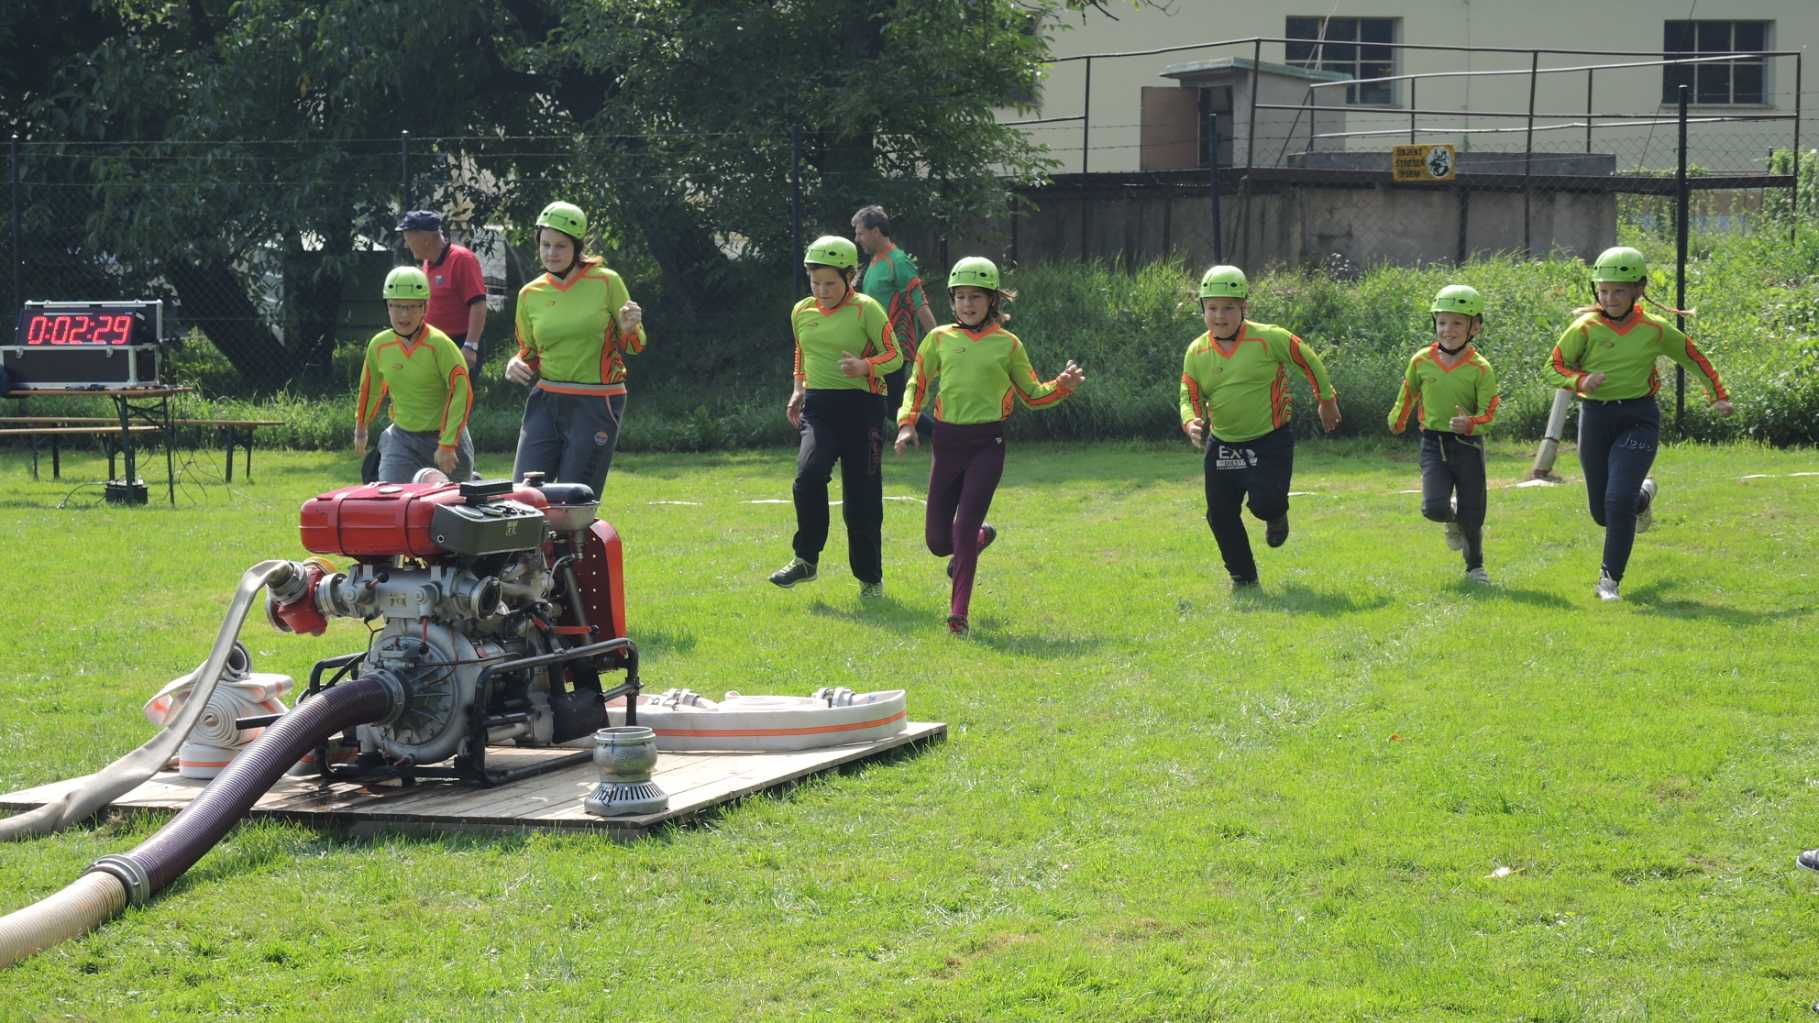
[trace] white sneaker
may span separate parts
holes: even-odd
[[[1445,541],[1448,548],[1454,551],[1464,551],[1467,545],[1462,526],[1456,521],[1449,521],[1444,524],[1445,536]]]
[[[1488,585],[1491,581],[1487,571],[1482,567],[1478,567],[1467,570],[1466,575],[1467,579],[1472,582],[1478,584]]]
[[[1607,573],[1601,572],[1600,578],[1596,586],[1597,596],[1604,601],[1618,601],[1622,599],[1619,590],[1619,583],[1610,577]]]
[[[1645,478],[1640,488],[1641,500],[1636,522],[1636,533],[1647,532],[1652,527],[1654,504],[1659,487],[1653,478]]]

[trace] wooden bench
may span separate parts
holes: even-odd
[[[233,479],[234,452],[236,447],[245,448],[245,477],[250,481],[254,433],[257,428],[282,426],[284,421],[244,419],[201,419],[179,418],[172,420],[172,425],[178,427],[199,427],[220,429],[226,456],[225,476],[226,482],[231,483]]]
[[[226,458],[225,478],[230,484],[234,477],[233,461],[236,447],[245,451],[244,474],[250,480],[254,432],[257,428],[283,426],[284,422],[275,420],[174,418],[170,421],[173,427],[215,428],[220,430]],[[100,427],[113,423],[112,432],[119,433],[118,419],[104,417],[56,416],[0,416],[0,436],[8,435],[9,431],[3,428],[15,424],[37,428],[42,432],[54,433],[56,428]],[[58,456],[56,445],[53,440],[53,469],[55,478]],[[150,426],[134,426],[134,433],[157,428]]]
[[[78,417],[76,421],[107,425],[57,425],[14,427],[0,427],[0,437],[49,437],[54,479],[60,479],[60,438],[68,436],[100,436],[109,438],[107,449],[110,480],[115,474],[115,462],[119,446],[117,442],[123,432],[117,420]],[[0,423],[16,422],[22,419],[41,419],[57,424],[72,421],[58,417],[0,417]],[[126,429],[132,433],[161,432],[161,427],[134,423]],[[32,471],[34,481],[38,477],[37,446],[32,447],[33,460]]]

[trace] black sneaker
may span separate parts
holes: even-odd
[[[949,635],[960,637],[968,636],[970,629],[967,618],[963,616],[950,615],[946,622]]]
[[[994,542],[997,534],[996,529],[987,522],[981,526],[981,541],[979,549],[981,553]],[[951,557],[947,566],[947,575],[951,580],[955,575],[955,566]]]
[[[1819,849],[1808,849],[1799,854],[1796,860],[1797,865],[1810,870],[1819,871]]]
[[[1231,592],[1238,593],[1255,590],[1260,586],[1259,580],[1255,578],[1244,579],[1235,577],[1231,579]]]
[[[1270,548],[1280,547],[1285,543],[1289,533],[1289,522],[1286,512],[1281,515],[1268,521],[1266,525],[1266,542]]]
[[[783,567],[769,576],[769,581],[782,588],[789,588],[801,582],[813,581],[818,577],[816,564],[797,557],[793,559]]]

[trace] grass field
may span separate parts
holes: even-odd
[[[887,468],[886,601],[863,606],[845,569],[839,520],[817,584],[782,593],[763,579],[787,558],[793,520],[788,498],[790,453],[622,456],[603,511],[625,535],[631,631],[645,653],[647,686],[803,694],[822,684],[909,689],[912,716],[949,722],[947,743],[738,805],[711,821],[624,847],[583,833],[350,839],[272,823],[240,828],[152,904],[0,976],[0,1020],[644,1020],[1805,1020],[1819,997],[1819,877],[1795,870],[1792,856],[1819,841],[1819,567],[1819,475],[1819,453],[1741,446],[1664,448],[1656,528],[1640,538],[1619,605],[1594,598],[1600,543],[1567,451],[1568,487],[1493,490],[1486,536],[1491,588],[1469,588],[1439,529],[1418,516],[1412,444],[1302,443],[1289,545],[1260,552],[1262,593],[1233,598],[1202,517],[1198,459],[1184,446],[1015,446],[992,516],[1002,536],[984,559],[969,640],[946,636],[943,564],[920,549],[922,454]],[[218,464],[199,455],[176,509],[88,507],[97,492],[31,480],[17,451],[0,456],[0,542],[14,556],[0,580],[0,788],[10,790],[99,767],[149,734],[138,707],[157,687],[199,661],[242,568],[266,557],[298,557],[297,504],[355,473],[349,455],[260,452],[254,482],[222,488]],[[0,849],[3,911],[57,891],[99,855],[132,847],[162,820],[136,816]],[[278,635],[256,620],[244,631],[258,669],[304,676],[313,659],[362,646],[364,629],[343,620],[319,640]],[[1493,445],[1492,480],[1520,478],[1530,445]],[[66,479],[96,479],[100,464],[79,458]]]

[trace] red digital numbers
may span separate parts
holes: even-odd
[[[33,346],[127,345],[131,341],[133,318],[131,314],[49,313],[35,313],[28,321],[26,332],[26,345]]]

